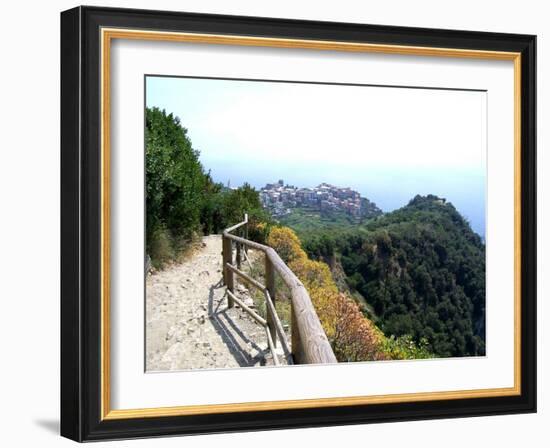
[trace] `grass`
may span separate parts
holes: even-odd
[[[148,253],[151,258],[151,265],[156,270],[161,270],[173,263],[179,263],[192,256],[198,247],[202,236],[195,232],[188,238],[178,237],[174,237],[167,229],[161,228],[155,231],[152,236],[149,244]]]
[[[291,214],[281,217],[279,220],[282,225],[289,227],[295,231],[301,239],[320,231],[350,229],[355,229],[368,220],[362,220],[353,217],[344,212],[339,212],[335,211],[329,212],[322,212],[316,209],[301,207],[291,209]]]

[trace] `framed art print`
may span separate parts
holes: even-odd
[[[536,317],[535,36],[88,7],[80,7],[61,13],[62,328],[61,433],[77,441],[532,412],[536,410]]]

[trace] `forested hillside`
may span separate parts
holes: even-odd
[[[319,235],[308,239],[304,245],[311,257],[329,259],[339,259],[346,275],[348,285],[362,295],[368,305],[364,310],[386,335],[404,336],[411,335],[414,341],[427,343],[430,350],[440,357],[476,355],[485,355],[485,247],[479,236],[472,231],[469,225],[451,204],[440,198],[430,195],[425,197],[417,196],[405,207],[372,220],[360,229]]]
[[[321,261],[311,260],[303,249],[300,240],[291,228],[279,226],[271,227],[266,243],[274,248],[307,289],[324,330],[339,362],[349,362],[400,359],[414,359],[435,357],[423,343],[416,344],[407,334],[400,337],[386,337],[380,329],[367,317],[362,313],[359,306],[347,292],[341,291],[334,280],[328,265]],[[284,288],[279,288],[277,303],[289,302],[290,298],[285,296]]]

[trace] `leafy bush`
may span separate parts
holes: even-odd
[[[209,173],[205,171],[199,160],[199,152],[194,149],[185,129],[181,124],[179,118],[157,108],[146,108],[146,115],[146,249],[152,260],[153,266],[160,267],[168,261],[176,259],[179,253],[188,249],[197,234],[221,233],[225,228],[243,220],[244,213],[248,213],[250,222],[250,237],[262,239],[266,237],[258,227],[261,222],[269,225],[271,219],[262,208],[258,192],[248,184],[236,189],[229,189],[213,181]]]
[[[387,337],[382,339],[383,351],[390,359],[424,359],[437,357],[429,350],[429,344],[427,340],[422,338],[418,344],[413,340],[412,336],[408,335],[397,337],[393,336]]]
[[[287,264],[297,259],[305,259],[308,257],[301,247],[301,243],[294,231],[287,227],[273,227],[267,239],[267,244],[274,248],[275,250],[283,260]]]

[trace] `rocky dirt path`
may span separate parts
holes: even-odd
[[[221,235],[211,235],[203,238],[202,247],[183,263],[174,265],[162,271],[147,276],[146,289],[146,371],[159,371],[210,368],[229,368],[250,366],[273,365],[273,359],[268,347],[264,329],[237,306],[227,310],[227,299],[222,280],[222,244]],[[253,304],[245,286],[236,283],[238,295],[248,305]],[[282,351],[278,357],[283,362]]]

